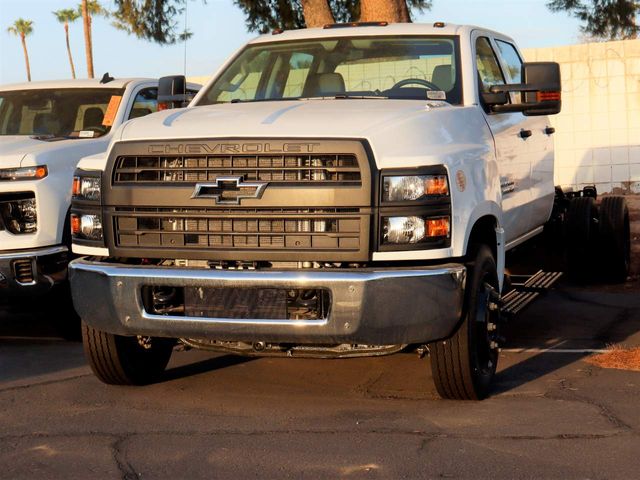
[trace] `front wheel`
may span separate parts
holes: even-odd
[[[143,385],[153,383],[159,379],[167,366],[175,343],[173,339],[153,337],[135,336],[131,337],[112,334],[98,330],[82,322],[82,333],[85,356],[94,374],[104,383],[115,385]]]
[[[491,383],[496,371],[498,356],[498,327],[499,321],[497,268],[493,254],[488,246],[480,245],[472,250],[475,254],[467,265],[467,278],[462,318],[462,322],[454,335],[447,339],[429,344],[432,374],[436,388],[440,396],[445,399],[478,400],[485,398],[489,392]]]

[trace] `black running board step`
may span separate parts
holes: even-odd
[[[502,297],[502,306],[501,310],[504,315],[508,317],[513,317],[522,311],[543,293],[549,289],[562,275],[562,272],[545,272],[541,270],[530,276],[524,275],[517,275],[511,276],[512,284],[513,289]]]

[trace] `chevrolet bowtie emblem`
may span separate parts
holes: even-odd
[[[213,198],[216,204],[239,204],[241,199],[250,198],[260,199],[269,182],[245,182],[243,176],[219,176],[214,183],[197,183],[191,198]]]

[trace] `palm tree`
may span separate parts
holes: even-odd
[[[19,18],[6,30],[10,33],[20,37],[23,48],[25,59],[27,74],[28,81],[31,81],[31,77],[30,66],[27,48],[26,43],[26,37],[32,33],[33,29],[33,22],[29,20],[25,20],[21,18]]]
[[[109,12],[101,6],[98,0],[82,0],[77,11],[82,16],[83,21],[87,67],[88,75],[89,78],[94,78],[92,43],[92,34],[91,29],[92,17],[97,15],[107,17],[109,16]]]
[[[75,69],[69,42],[69,23],[72,23],[80,17],[80,13],[73,9],[62,9],[57,11],[52,12],[56,17],[58,21],[64,25],[65,34],[67,51],[71,69],[72,74],[72,78],[75,79],[76,77]]]

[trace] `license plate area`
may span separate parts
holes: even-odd
[[[143,286],[142,297],[145,310],[148,314],[193,317],[201,318],[250,320],[254,319],[271,320],[322,320],[328,318],[331,302],[330,290],[324,289],[296,289],[239,287],[235,288],[219,287],[199,287]]]
[[[287,299],[285,290],[273,289],[227,288],[216,288],[186,287],[185,292],[185,316],[194,317],[245,319],[287,319]]]

